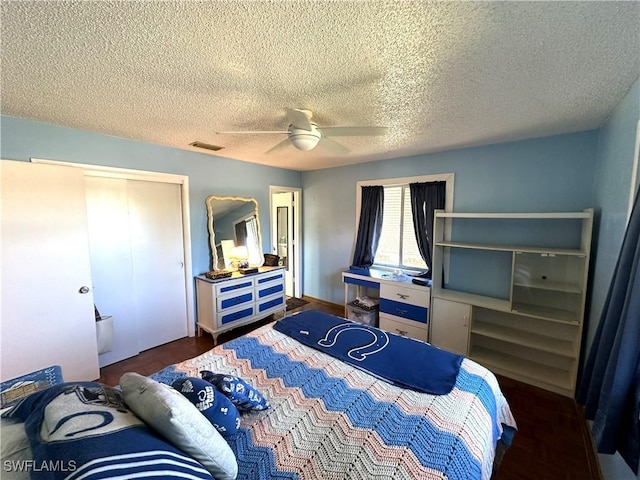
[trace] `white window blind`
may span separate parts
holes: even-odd
[[[410,190],[408,185],[390,186],[384,187],[384,201],[382,231],[374,263],[378,265],[412,269],[425,269],[426,265],[419,252],[415,236],[411,209]]]
[[[262,259],[262,254],[258,247],[259,243],[258,234],[258,228],[256,217],[252,216],[246,220],[247,236],[247,243],[249,255],[249,264],[257,264],[261,263]]]

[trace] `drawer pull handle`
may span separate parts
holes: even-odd
[[[398,295],[401,299],[405,299],[409,298],[409,295],[405,294],[404,294],[397,293],[397,297]]]
[[[403,336],[407,336],[408,335],[408,331],[404,331],[402,330],[396,329],[396,331],[399,335]]]
[[[396,312],[397,312],[401,314],[401,315],[405,315],[407,312],[407,310],[403,309],[398,309],[397,307]]]

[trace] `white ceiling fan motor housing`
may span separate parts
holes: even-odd
[[[292,144],[298,149],[304,151],[309,151],[316,147],[321,138],[321,134],[317,124],[311,122],[311,130],[296,128],[292,125],[289,128],[289,132],[288,137]]]

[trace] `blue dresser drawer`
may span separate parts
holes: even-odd
[[[236,295],[229,296],[219,299],[219,307],[218,305],[219,312],[245,303],[249,303],[253,302],[254,298],[253,290],[251,290],[240,292]]]
[[[422,323],[427,323],[428,310],[426,307],[404,303],[384,298],[380,298],[379,307],[380,312],[386,313],[411,320]]]
[[[258,299],[264,298],[284,291],[284,287],[283,283],[278,283],[271,285],[258,287]]]
[[[235,280],[218,284],[216,287],[216,295],[224,295],[243,288],[249,288],[253,286],[253,279],[242,279],[240,280]]]
[[[243,309],[237,310],[233,312],[227,313],[223,313],[220,317],[221,324],[226,324],[241,320],[245,318],[250,317],[254,315],[254,307],[252,304],[251,306]]]
[[[258,310],[259,312],[263,312],[272,308],[279,306],[284,306],[285,302],[284,296],[279,296],[275,298],[258,304]]]
[[[257,282],[258,286],[269,282],[277,281],[281,281],[285,273],[281,270],[272,274],[267,274],[258,278]]]

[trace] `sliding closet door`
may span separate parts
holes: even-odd
[[[95,303],[102,316],[112,316],[113,326],[113,346],[112,351],[100,354],[99,359],[101,367],[129,358],[147,349],[187,336],[187,314],[182,227],[181,186],[177,184],[134,180],[123,178],[96,176],[86,176],[87,206]]]
[[[112,317],[113,327],[113,350],[99,355],[100,368],[139,354],[136,303],[134,297],[133,268],[127,187],[127,179],[87,176],[85,180],[91,259],[91,269],[94,288],[94,301],[101,315]]]
[[[141,351],[187,336],[187,311],[182,228],[181,186],[176,184],[133,180],[127,180],[127,186],[133,266],[133,281],[135,293],[138,333],[138,346]]]
[[[95,319],[94,314],[83,172],[77,169],[3,160],[0,164],[0,204],[2,208],[2,265],[1,310],[2,324],[1,347],[1,380],[5,380],[53,365],[61,365],[65,381],[93,380],[99,377]]]

